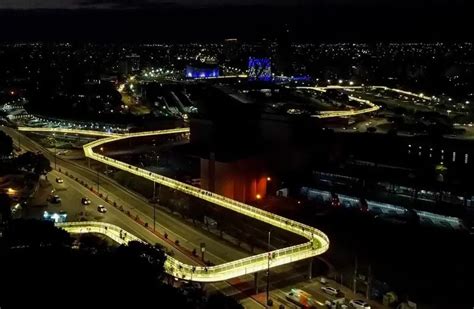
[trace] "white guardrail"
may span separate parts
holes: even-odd
[[[211,282],[222,281],[267,269],[269,263],[271,268],[323,254],[329,247],[329,239],[324,233],[312,227],[234,200],[178,181],[94,152],[94,149],[108,143],[130,138],[171,134],[189,134],[189,128],[177,128],[167,130],[121,134],[110,134],[105,138],[83,145],[85,156],[121,170],[134,174],[165,186],[202,199],[214,204],[299,235],[309,240],[309,242],[277,250],[214,266],[207,267],[187,265],[168,255],[165,265],[166,272],[178,278],[201,282]],[[140,239],[128,233],[125,239],[120,238],[120,228],[109,224],[96,222],[71,222],[57,225],[72,233],[102,233],[121,243]],[[82,130],[51,128],[48,132],[82,134]],[[36,131],[37,128],[29,128],[19,127],[18,131]],[[48,128],[41,128],[44,133]],[[92,135],[90,131],[86,131],[88,135]]]
[[[366,105],[369,107],[362,109],[355,109],[336,111],[322,111],[318,114],[312,115],[311,117],[323,119],[325,118],[342,117],[353,116],[368,113],[374,112],[380,109],[380,106],[377,105],[368,100],[361,99],[353,96],[349,95],[349,99]],[[328,86],[320,87],[297,87],[297,89],[310,90],[322,92],[325,92],[330,89],[348,90],[363,89],[380,89],[388,91],[392,91],[403,95],[415,97],[426,100],[431,101],[434,99],[421,93],[419,94],[395,88],[392,88],[384,86],[351,86],[331,85]]]
[[[320,114],[311,115],[311,117],[316,118],[324,119],[328,118],[353,116],[368,113],[374,112],[380,109],[380,106],[376,105],[370,101],[358,98],[353,96],[349,96],[349,100],[356,101],[363,104],[367,105],[369,107],[362,109],[355,109],[335,111],[322,111],[318,113]],[[357,89],[358,87],[363,88],[360,86],[352,86],[347,87],[341,86],[329,86],[325,87],[297,87],[297,89],[310,90],[322,92],[326,92],[327,89]]]

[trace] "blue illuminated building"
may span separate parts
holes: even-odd
[[[249,58],[248,69],[249,71],[248,76],[249,80],[266,81],[271,81],[272,77],[271,68],[271,60],[268,58],[257,58],[251,57]]]
[[[203,78],[214,78],[219,77],[219,69],[217,66],[213,65],[207,65],[204,64],[200,65],[188,65],[186,68],[185,73],[185,77],[188,78],[192,79]]]

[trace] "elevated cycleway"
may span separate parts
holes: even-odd
[[[83,146],[85,155],[87,157],[113,167],[147,179],[159,184],[196,197],[216,205],[269,224],[296,234],[308,239],[306,243],[256,255],[238,260],[214,266],[205,267],[188,265],[168,256],[165,265],[165,269],[168,274],[187,280],[202,282],[213,282],[222,281],[271,268],[316,256],[322,254],[329,249],[329,239],[324,233],[315,228],[234,200],[225,197],[149,171],[115,159],[94,152],[95,148],[116,141],[132,138],[172,134],[189,134],[189,128],[178,128],[166,130],[120,134],[110,134],[103,132],[94,136],[108,136]],[[127,233],[127,237],[120,242],[119,228],[105,223],[91,222],[73,222],[57,225],[73,233],[82,233],[91,232],[104,234],[121,243],[133,240],[138,240],[138,238]],[[19,127],[18,131],[33,131],[48,132],[82,134],[81,130],[53,128],[29,128]],[[93,135],[89,130],[85,135]]]
[[[311,117],[316,118],[325,119],[329,118],[342,117],[354,116],[369,113],[374,112],[380,109],[380,107],[368,100],[361,99],[353,96],[349,96],[349,100],[355,101],[362,104],[367,106],[366,108],[358,109],[341,110],[333,111],[322,111],[317,114],[311,115]],[[328,86],[326,87],[297,87],[297,89],[309,90],[321,92],[325,92],[329,89],[355,89],[359,86],[348,87],[340,86]]]

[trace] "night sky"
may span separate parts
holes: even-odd
[[[221,40],[227,37],[237,37],[247,40],[258,40],[262,38],[275,36],[284,25],[289,25],[294,41],[459,41],[474,40],[471,21],[472,5],[466,0],[0,0],[0,41],[25,40],[52,40],[109,41],[180,41]]]
[[[379,6],[390,5],[398,6],[403,5],[422,5],[428,7],[432,5],[461,5],[468,0],[433,0],[429,1],[421,0],[312,0],[314,1],[300,0],[2,0],[0,3],[0,9],[70,9],[93,8],[103,9],[118,8],[140,8],[160,5],[165,4],[173,4],[189,6],[194,6],[235,5],[254,5],[258,4],[275,5],[305,5],[309,4],[324,5],[328,6],[341,4],[354,6],[373,5]]]

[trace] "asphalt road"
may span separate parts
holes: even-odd
[[[195,227],[190,223],[182,221],[171,214],[157,207],[156,210],[156,230],[166,232],[173,240],[178,239],[181,245],[191,251],[194,249],[199,249],[201,243],[205,243],[206,249],[206,259],[210,259],[214,264],[240,259],[251,255],[238,247],[222,241],[217,236],[209,234]],[[150,226],[153,226],[153,208],[146,199],[134,193],[101,174],[100,177],[100,192],[108,196],[109,199],[114,201],[119,205],[123,205],[124,208],[139,216],[141,220],[148,222]],[[67,171],[85,181],[96,188],[98,178],[97,173],[79,165],[79,164],[65,160],[57,156],[57,168],[61,168],[63,172]],[[43,147],[25,136],[10,128],[2,127],[2,130],[11,136],[16,142],[21,141],[21,147],[34,152],[40,151],[52,162],[54,162],[54,155],[49,152]],[[66,175],[61,178],[65,179]]]
[[[68,213],[68,221],[76,221],[82,216],[89,220],[108,222],[119,226],[148,242],[161,244],[169,250],[173,250],[175,257],[184,262],[191,264],[198,263],[188,255],[180,251],[150,231],[123,212],[110,205],[76,181],[64,175],[65,170],[97,188],[97,173],[74,162],[62,159],[58,155],[56,162],[62,173],[53,170],[48,177],[57,193],[62,199],[62,203],[54,205],[49,204],[47,209],[56,211],[63,210]],[[246,257],[250,254],[231,244],[223,241],[216,236],[194,227],[191,223],[181,220],[157,207],[156,212],[156,230],[169,234],[169,239],[180,241],[180,246],[188,250],[199,249],[202,242],[206,243],[206,258],[217,264]],[[306,275],[308,263],[304,261],[299,263],[279,267],[271,270],[271,298],[275,301],[274,307],[283,304],[287,308],[297,307],[285,299],[285,293],[293,287],[298,287],[307,283]],[[115,202],[139,216],[141,220],[153,227],[153,207],[142,197],[132,192],[104,176],[100,174],[100,192],[108,196],[109,200]],[[207,290],[218,290],[227,295],[238,295],[238,299],[245,308],[264,308],[261,304],[265,299],[265,276],[260,274],[259,278],[260,294],[255,295],[254,276],[250,275],[227,282],[219,282],[207,286]],[[3,131],[12,137],[16,143],[21,142],[21,147],[27,150],[35,152],[40,151],[53,163],[54,155],[40,145],[13,129],[5,127],[0,127]],[[323,303],[326,299],[332,299],[329,295],[322,294],[318,289],[308,291]],[[97,211],[98,204],[105,205],[108,210],[106,214],[102,214]],[[88,206],[82,206],[81,197],[88,197],[92,203]],[[56,177],[61,177],[64,181],[63,185],[55,182]]]
[[[56,204],[46,203],[46,207],[35,208],[28,211],[28,216],[40,219],[44,211],[53,212],[66,211],[68,215],[68,221],[75,221],[81,218],[89,220],[111,223],[121,227],[129,232],[150,243],[157,243],[163,246],[169,251],[173,251],[174,257],[188,264],[197,264],[195,260],[188,255],[178,250],[163,239],[157,236],[143,226],[138,224],[123,212],[117,209],[110,204],[104,201],[92,192],[68,177],[56,171],[51,171],[47,176],[55,193],[61,197],[61,203]],[[227,282],[212,283],[205,288],[209,291],[218,290],[228,295],[235,295],[240,293],[240,291]],[[252,298],[247,297],[240,299],[245,308],[264,308],[257,301]],[[97,211],[97,205],[103,205],[107,208],[107,212],[103,214]],[[88,197],[92,203],[89,205],[85,206],[80,202],[83,197]],[[59,177],[64,180],[63,184],[57,183],[55,179]]]
[[[151,243],[160,243],[174,252],[176,258],[190,264],[197,263],[193,259],[172,247],[143,226],[138,223],[123,212],[115,208],[81,185],[63,174],[53,170],[48,177],[56,191],[63,201],[59,204],[48,204],[47,208],[41,210],[37,217],[45,210],[56,212],[62,210],[66,211],[70,222],[80,217],[80,213],[84,211],[86,219],[108,222],[119,226],[141,238]],[[207,235],[200,230],[176,218],[171,214],[156,208],[156,229],[166,232],[172,240],[180,239],[180,245],[190,251],[195,248],[199,250],[201,241],[206,244],[206,258],[217,264],[249,256],[249,254],[227,243],[220,240],[215,235]],[[103,176],[100,180],[100,192],[107,194],[110,199],[139,215],[140,219],[148,222],[149,226],[153,226],[153,209],[145,199],[115,183],[115,182]],[[16,144],[21,143],[21,149],[34,152],[40,151],[53,163],[55,157],[43,147],[15,130],[7,127],[0,127],[6,133],[12,137]],[[97,173],[63,159],[57,156],[57,167],[62,169],[62,172],[68,171],[81,179],[88,181],[92,185],[96,185]],[[229,282],[219,282],[208,286],[208,290],[219,290],[227,295],[235,295],[240,294],[241,290],[234,287]],[[239,300],[245,308],[263,308],[263,306],[249,296]],[[105,214],[98,213],[96,206],[100,204],[105,205],[109,211]],[[81,197],[87,197],[92,201],[91,205],[84,207],[81,203]],[[56,177],[61,177],[64,181],[63,185],[55,182]]]

